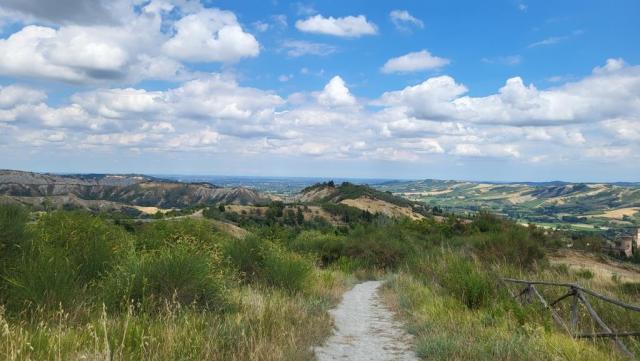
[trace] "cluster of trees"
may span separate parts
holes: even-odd
[[[217,206],[205,208],[202,215],[206,218],[224,220],[229,221],[245,227],[258,227],[277,224],[291,226],[313,226],[318,223],[327,224],[322,220],[316,219],[308,222],[305,218],[305,213],[309,209],[305,206],[286,206],[283,202],[277,201],[263,207],[255,207],[248,211],[244,210],[240,212],[227,212],[224,203]]]

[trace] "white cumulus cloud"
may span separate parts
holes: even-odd
[[[420,28],[424,28],[424,24],[423,21],[417,18],[412,15],[406,10],[394,10],[390,12],[389,16],[395,27],[400,30],[407,31],[410,29],[409,26],[414,26]]]
[[[394,58],[389,59],[384,65],[381,70],[384,73],[404,73],[428,70],[437,69],[449,64],[450,60],[432,55],[428,50],[422,50],[417,52],[413,52]]]
[[[260,50],[259,44],[253,35],[246,33],[238,23],[236,17],[232,12],[215,9],[207,9],[184,17],[174,24],[176,35],[164,44],[163,48],[170,57],[182,60],[201,62],[234,62],[246,57],[254,57],[258,55]]]
[[[153,1],[136,10],[130,9],[126,21],[101,23],[79,24],[65,22],[59,26],[27,25],[4,38],[0,38],[0,74],[18,77],[41,78],[74,83],[121,82],[134,83],[146,79],[163,79],[180,80],[189,76],[184,62],[216,62],[233,63],[243,58],[257,56],[260,49],[259,43],[252,35],[244,31],[231,11],[203,8],[196,2],[183,3],[177,8],[169,2]],[[183,16],[175,20],[169,14],[174,10]]]
[[[525,84],[521,77],[511,77],[497,93],[481,97],[462,96],[466,91],[466,87],[455,82],[453,78],[446,76],[431,78],[416,86],[410,86],[402,90],[384,93],[379,102],[390,105],[403,106],[409,115],[424,119],[455,120],[477,123],[523,125],[552,125],[599,121],[617,118],[635,118],[640,112],[640,66],[629,66],[617,60],[609,60],[606,66],[595,68],[592,74],[578,81],[567,83],[559,87],[541,90],[531,84]]]
[[[341,18],[327,17],[320,15],[316,15],[303,20],[298,20],[295,25],[298,30],[305,32],[323,34],[344,37],[349,37],[354,38],[366,35],[373,35],[377,33],[377,28],[375,24],[367,20],[364,15],[340,17]]]
[[[334,76],[326,85],[323,90],[317,96],[318,102],[323,105],[330,106],[350,106],[356,104],[356,100],[346,85],[343,79],[339,76]]]

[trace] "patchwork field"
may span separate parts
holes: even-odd
[[[523,223],[534,223],[550,228],[560,228],[593,232],[605,232],[622,230],[640,225],[640,185],[636,183],[615,183],[617,184],[552,182],[546,183],[498,183],[459,181],[422,180],[416,181],[389,182],[375,186],[378,190],[385,191],[438,208],[446,212],[465,213],[486,210],[509,217]]]

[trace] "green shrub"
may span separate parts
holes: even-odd
[[[350,274],[368,268],[364,261],[357,259],[341,258],[336,261],[332,266],[346,274]]]
[[[292,249],[296,251],[315,255],[322,266],[327,266],[341,259],[341,257],[345,256],[346,242],[345,237],[332,234],[324,234],[318,231],[303,231],[297,236],[289,246]]]
[[[545,256],[541,243],[531,238],[527,228],[515,225],[506,225],[502,230],[483,233],[481,233],[471,237],[474,248],[481,259],[486,262],[500,263],[505,262],[525,267],[530,267],[538,261],[543,260]]]
[[[113,306],[120,306],[129,302],[154,307],[168,301],[174,301],[184,305],[196,305],[214,309],[223,309],[227,304],[225,293],[225,277],[226,271],[218,257],[207,254],[193,252],[188,246],[179,246],[164,248],[160,250],[145,252],[138,257],[131,257],[121,266],[116,269],[104,283],[104,297],[107,303]]]
[[[83,281],[90,281],[97,278],[104,273],[112,268],[118,261],[132,252],[133,243],[129,234],[122,228],[109,223],[101,218],[87,213],[73,212],[53,212],[43,216],[36,225],[35,239],[29,252],[47,252],[46,248],[54,248],[60,250],[69,260],[72,269],[77,272],[77,277]]]
[[[416,241],[423,237],[421,228],[417,227],[412,228],[407,222],[394,220],[379,216],[374,224],[358,225],[340,235],[323,233],[316,231],[303,231],[288,245],[292,250],[315,255],[322,266],[328,266],[335,262],[346,258],[368,268],[387,269],[393,269],[400,265],[411,255],[415,254],[417,250]]]
[[[631,295],[636,295],[640,296],[640,282],[625,282],[621,284],[620,285],[620,289],[623,293]]]
[[[17,313],[24,309],[31,309],[38,306],[48,309],[55,309],[60,305],[67,308],[75,304],[76,300],[84,297],[86,287],[79,281],[77,265],[73,264],[63,249],[48,247],[44,247],[35,252],[31,252],[18,262],[5,277],[6,287],[4,294],[7,309]]]
[[[488,232],[497,232],[501,230],[503,224],[501,219],[487,211],[482,211],[477,214],[472,223],[472,227],[476,228],[478,231],[483,233]]]
[[[407,257],[415,253],[415,246],[405,237],[401,226],[392,223],[392,224],[377,226],[363,226],[355,228],[347,237],[347,244],[344,252],[349,257],[353,259],[359,259],[366,263],[369,267],[384,269],[395,268],[408,258]]]
[[[247,237],[227,243],[224,252],[234,266],[236,267],[240,274],[241,279],[247,282],[257,281],[261,274],[261,269],[263,262],[263,254],[261,250],[262,242],[256,235],[248,235]]]
[[[524,267],[530,267],[536,262],[544,259],[544,253],[543,246],[550,242],[543,230],[531,225],[527,227],[522,226],[511,220],[503,219],[482,210],[476,216],[462,240],[470,241],[476,252],[482,260],[492,263],[501,263],[506,262]]]
[[[364,222],[369,222],[374,219],[374,215],[368,211],[359,209],[354,207],[339,203],[326,203],[322,205],[322,209],[332,215],[338,218],[342,222],[349,224],[351,223]]]
[[[14,264],[4,278],[6,282],[5,296],[9,309],[17,310],[25,305],[40,306],[47,308],[56,308],[60,304],[66,307],[75,306],[79,300],[91,302],[91,298],[87,291],[97,281],[111,270],[117,264],[130,255],[133,250],[133,245],[130,235],[120,227],[109,223],[100,218],[86,213],[64,212],[53,212],[42,217],[34,227],[34,238],[25,244]]]
[[[557,272],[559,274],[564,276],[568,276],[570,273],[570,269],[568,265],[563,263],[559,264],[557,264],[552,266],[551,268]]]
[[[594,277],[594,273],[591,271],[587,269],[582,269],[580,270],[575,272],[576,276],[580,278],[587,279],[591,279]]]
[[[471,260],[466,259],[462,257],[452,257],[446,265],[443,273],[441,276],[442,281],[441,285],[470,309],[476,309],[488,305],[495,293],[495,289],[490,277],[479,269],[477,265]]]
[[[306,287],[313,269],[313,265],[301,256],[297,254],[283,250],[282,248],[275,245],[269,245],[262,249],[263,255],[263,278],[270,285],[282,288],[291,292],[300,291]]]
[[[198,248],[208,249],[222,242],[223,238],[208,221],[191,219],[167,220],[148,223],[140,226],[136,233],[136,249],[141,250],[156,250],[168,246],[172,246],[179,242],[189,242]]]
[[[242,278],[247,282],[263,282],[271,286],[282,288],[291,291],[299,291],[305,287],[313,268],[313,264],[303,257],[287,250],[271,241],[259,238],[253,234],[242,239],[229,243],[225,251],[231,262],[239,271]]]
[[[12,260],[23,246],[29,236],[26,226],[29,218],[27,210],[23,207],[16,205],[8,205],[0,204],[0,272],[4,267],[6,262]]]

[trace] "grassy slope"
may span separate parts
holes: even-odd
[[[573,282],[631,304],[637,303],[638,295],[637,283],[622,283],[616,276],[605,279],[595,276],[584,267],[571,269],[563,265],[550,266],[542,264],[526,269],[513,265],[498,263],[487,265],[475,258],[468,258],[458,249],[440,249],[417,261],[389,280],[385,294],[387,301],[408,324],[408,328],[416,337],[416,346],[420,357],[430,360],[625,360],[608,341],[575,341],[555,325],[548,313],[537,301],[527,307],[515,303],[502,288],[496,287],[496,277]],[[640,314],[617,308],[590,297],[590,302],[611,328],[618,330],[640,330]],[[584,332],[593,332],[599,330],[582,307],[578,327]],[[539,290],[547,300],[558,299],[566,289],[538,286]],[[559,303],[557,310],[565,319],[569,320],[570,302]],[[634,338],[627,338],[624,343],[637,354],[640,353],[640,342]],[[515,287],[511,288],[515,292],[520,290]]]
[[[385,294],[388,302],[408,324],[408,328],[416,337],[416,349],[421,358],[431,360],[488,360],[577,360],[594,361],[623,359],[618,355],[604,346],[599,347],[588,342],[575,342],[572,338],[557,331],[552,326],[533,322],[521,324],[515,315],[501,315],[502,310],[497,307],[478,310],[469,310],[445,292],[435,287],[426,285],[413,275],[402,273],[389,281]]]

